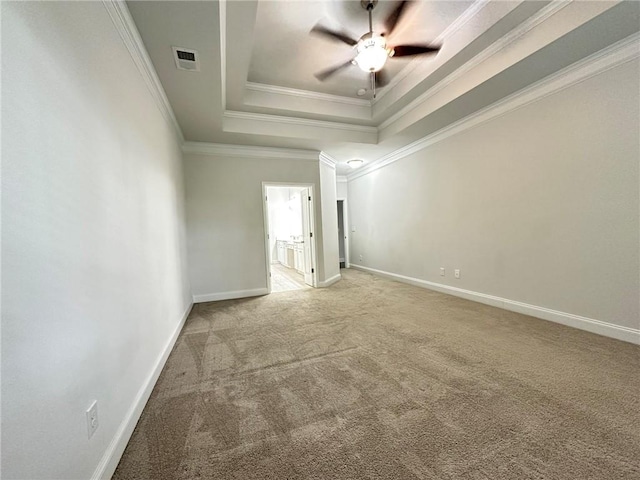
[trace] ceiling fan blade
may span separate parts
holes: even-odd
[[[346,34],[347,33],[334,31],[328,28],[318,24],[309,32],[324,36],[331,39],[341,41],[351,46],[357,45],[357,40],[354,39]]]
[[[397,57],[409,56],[436,53],[440,50],[441,46],[417,45],[401,45],[393,47],[394,52],[395,52],[392,58]]]
[[[389,83],[390,79],[388,75],[385,71],[386,70],[381,70],[375,73],[375,75],[376,87],[383,87],[387,85]]]
[[[313,75],[322,82],[342,69],[352,65],[352,59],[344,63],[319,72]]]
[[[391,34],[398,24],[406,8],[410,2],[406,0],[401,1],[396,6],[393,10],[387,17],[384,22],[384,26],[386,31],[387,36],[392,35]]]

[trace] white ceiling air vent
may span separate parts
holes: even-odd
[[[172,47],[175,62],[176,66],[179,70],[196,71],[200,71],[200,67],[198,53],[196,50],[178,47]]]

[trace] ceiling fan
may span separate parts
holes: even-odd
[[[315,74],[318,80],[323,81],[345,68],[352,65],[356,65],[362,70],[370,74],[373,97],[376,97],[376,85],[382,87],[388,84],[389,78],[382,70],[388,58],[420,55],[436,53],[440,50],[440,46],[420,44],[416,45],[400,45],[392,46],[388,45],[387,40],[399,23],[409,2],[405,0],[399,2],[384,21],[385,33],[374,33],[372,23],[372,12],[379,0],[361,0],[361,6],[368,12],[369,20],[369,31],[357,40],[352,38],[344,32],[332,30],[318,24],[309,32],[343,42],[353,47],[357,52],[354,58],[342,64],[326,69]]]

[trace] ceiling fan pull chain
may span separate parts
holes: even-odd
[[[371,85],[373,93],[373,97],[375,100],[376,96],[376,85],[375,76],[375,72],[371,72]]]

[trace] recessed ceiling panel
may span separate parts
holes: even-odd
[[[309,1],[281,1],[259,1],[254,34],[254,42],[248,80],[252,82],[351,97],[357,97],[357,91],[362,88],[369,88],[369,75],[355,66],[349,66],[323,82],[316,79],[313,73],[347,62],[355,56],[355,50],[346,43],[308,34],[317,23],[330,28],[343,31],[356,40],[368,31],[368,15],[358,1],[349,0]],[[390,45],[431,43],[474,2],[468,1],[425,1],[411,3],[390,39]],[[398,2],[387,0],[380,0],[373,12],[373,27],[375,32],[384,32],[383,20]],[[395,77],[414,57],[391,58],[384,67],[389,78]],[[430,57],[426,56],[423,61],[428,62]]]

